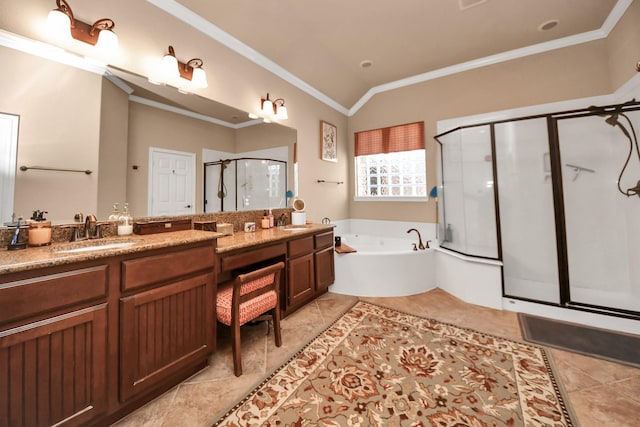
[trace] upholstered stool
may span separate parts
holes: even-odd
[[[280,324],[280,278],[284,265],[283,261],[279,263],[236,276],[234,279],[219,285],[217,296],[217,320],[221,323],[230,326],[231,332],[235,376],[242,375],[240,326],[261,316],[266,313],[270,314],[273,320],[275,341],[276,346],[280,347],[282,343]]]

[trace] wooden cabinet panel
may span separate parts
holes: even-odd
[[[0,324],[6,324],[35,315],[93,300],[106,298],[107,292],[107,280],[108,268],[106,264],[97,266],[85,268],[23,280],[14,281],[0,285],[0,292],[2,296],[0,300]]]
[[[330,247],[332,247],[334,242],[333,233],[333,231],[329,231],[331,232],[322,233],[315,235],[315,249],[318,250]]]
[[[107,304],[102,304],[0,332],[0,419],[0,426],[46,426],[56,424],[68,426],[83,425],[106,410],[106,360]]]
[[[332,246],[315,253],[315,268],[316,290],[321,291],[326,290],[335,280],[334,257],[334,251]]]
[[[153,256],[148,256],[143,258],[125,261],[122,264],[122,290],[125,291],[139,288],[163,281],[167,281],[184,275],[202,270],[215,268],[215,252],[213,246],[204,246]]]
[[[121,299],[120,307],[121,311],[121,362],[120,401],[125,401],[135,395],[154,388],[168,377],[191,363],[202,360],[213,351],[215,344],[215,292],[214,273],[206,273]]]
[[[306,302],[312,298],[315,292],[314,258],[314,254],[312,253],[297,258],[291,259],[287,262],[287,299],[286,309],[293,308]]]
[[[288,244],[288,254],[289,258],[293,258],[298,256],[307,254],[313,252],[314,248],[314,239],[312,235],[307,237],[301,238],[289,241]]]

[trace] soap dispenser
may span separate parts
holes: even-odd
[[[266,209],[263,213],[263,217],[261,219],[261,226],[263,229],[267,229],[270,228],[269,225],[269,219]]]
[[[119,217],[117,229],[117,235],[128,235],[132,234],[133,230],[133,219],[130,214],[128,206],[128,203],[125,203],[124,208],[123,214]]]
[[[113,206],[113,210],[111,214],[108,218],[109,221],[117,221],[120,219],[119,204],[120,203],[115,203]]]

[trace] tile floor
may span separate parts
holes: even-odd
[[[238,378],[233,375],[230,343],[227,329],[219,332],[218,351],[211,357],[209,367],[190,378],[163,395],[116,423],[115,427],[146,426],[205,426],[214,421],[214,417],[229,407],[251,390],[268,373],[281,365],[304,344],[314,337],[357,301],[356,297],[327,293],[282,321],[283,347],[275,347],[272,333],[267,337],[265,323],[243,328],[243,375]],[[626,366],[554,349],[549,349],[571,404],[583,427],[624,426],[635,427],[640,425],[640,370]],[[522,340],[516,314],[477,306],[463,302],[441,290],[436,289],[425,293],[408,297],[380,298],[360,298],[366,301],[422,316],[478,330],[507,338]]]

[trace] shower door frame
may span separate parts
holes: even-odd
[[[604,113],[640,111],[640,102],[631,102],[595,107],[589,107],[584,109],[550,114],[547,119],[549,132],[549,141],[551,157],[551,177],[553,189],[556,228],[557,242],[558,269],[560,289],[560,305],[565,307],[594,313],[612,315],[618,317],[640,320],[640,311],[635,311],[619,308],[603,306],[575,301],[571,300],[569,263],[566,222],[562,173],[562,164],[560,156],[560,142],[558,126],[558,121],[563,120],[601,115]]]
[[[501,268],[502,272],[501,276],[503,297],[541,304],[631,319],[640,320],[640,312],[573,301],[571,300],[568,249],[567,243],[562,172],[558,126],[558,121],[567,119],[600,115],[616,110],[620,112],[640,111],[640,102],[633,100],[626,103],[576,109],[544,114],[539,114],[459,126],[434,136],[435,141],[440,145],[440,184],[443,184],[443,145],[438,138],[466,128],[489,126],[490,132],[494,186],[493,187],[494,195],[498,256],[497,260],[503,261],[502,242],[502,232],[500,223],[499,188],[496,154],[495,125],[510,122],[545,118],[547,124],[554,217],[556,236],[556,249],[559,289],[559,303],[506,294],[504,272],[504,264]],[[447,248],[441,245],[445,249],[471,257],[483,259],[488,258]],[[446,194],[446,188],[442,198],[442,212],[441,221],[446,219],[446,210],[444,201]]]

